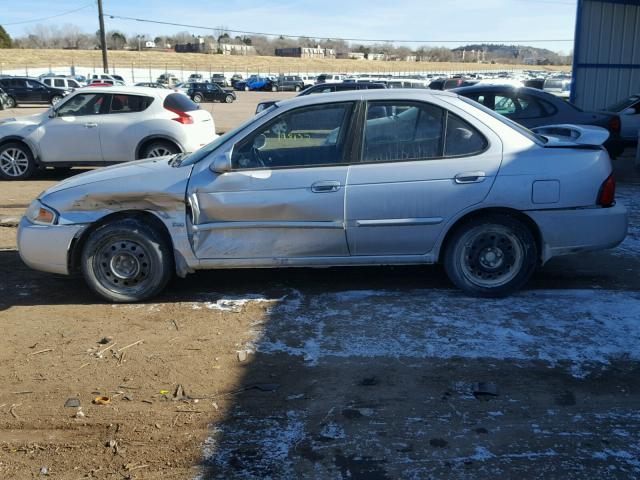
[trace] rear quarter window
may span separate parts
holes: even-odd
[[[164,108],[170,109],[170,110],[186,112],[198,110],[200,108],[199,105],[194,102],[185,95],[178,93],[173,93],[166,97],[163,104]]]

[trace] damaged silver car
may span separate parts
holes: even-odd
[[[503,296],[523,286],[537,267],[557,255],[614,247],[625,238],[627,226],[627,210],[615,202],[615,187],[610,160],[602,145],[609,134],[596,127],[563,125],[535,134],[474,102],[451,93],[420,90],[373,90],[300,97],[277,104],[195,153],[133,162],[74,176],[49,189],[31,204],[20,224],[18,239],[21,258],[34,269],[63,274],[81,272],[90,288],[105,298],[117,302],[139,301],[159,294],[174,273],[181,277],[198,269],[220,268],[293,267],[443,263],[452,282],[470,295]]]

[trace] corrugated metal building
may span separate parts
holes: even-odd
[[[575,37],[571,99],[573,103],[586,110],[596,110],[601,109],[633,94],[640,93],[640,0],[578,0]]]

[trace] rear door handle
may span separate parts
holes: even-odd
[[[312,192],[317,193],[337,192],[340,188],[340,181],[319,181],[312,184],[311,187]]]
[[[86,123],[85,126],[87,128],[94,128],[98,126],[98,124],[97,123],[89,122],[91,123]]]
[[[454,181],[459,184],[478,183],[484,181],[486,177],[484,172],[479,171],[475,172],[467,172],[459,173],[454,176]]]

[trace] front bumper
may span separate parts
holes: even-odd
[[[618,204],[613,207],[564,210],[554,210],[532,211],[526,212],[537,224],[541,232],[543,244],[542,259],[543,263],[556,256],[564,255],[581,252],[613,248],[623,241],[627,233],[628,223],[628,213],[625,206]]]
[[[23,217],[19,225],[17,239],[19,254],[25,264],[34,269],[48,272],[69,275],[68,256],[72,242],[87,226],[82,224],[64,225],[37,225]]]

